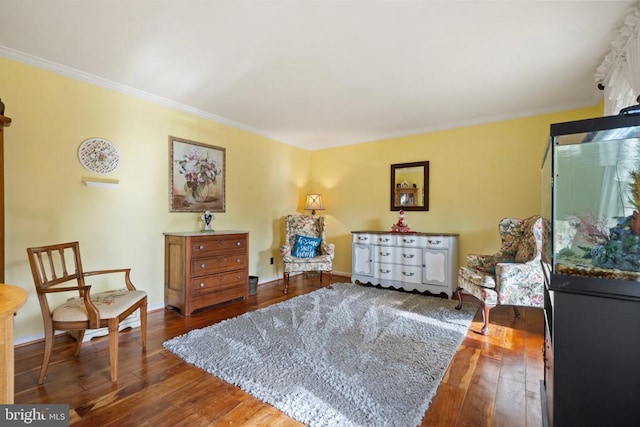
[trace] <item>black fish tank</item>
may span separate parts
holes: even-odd
[[[625,282],[639,282],[640,276],[640,115],[619,115],[555,124],[551,125],[550,141],[543,165],[543,180],[547,176],[549,184],[543,191],[548,193],[552,235],[551,244],[552,274],[581,278],[593,278]],[[594,284],[579,280],[571,285],[585,291],[621,293],[625,295],[640,297],[640,284],[606,283]]]
[[[550,222],[551,232],[543,253],[550,254],[545,260],[544,312],[545,330],[544,363],[544,386],[541,398],[544,426],[616,426],[637,425],[640,418],[640,372],[637,368],[640,349],[640,291],[640,114],[635,114],[635,106],[630,113],[551,125],[549,142],[542,166],[542,213]]]

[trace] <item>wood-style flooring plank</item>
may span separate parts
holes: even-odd
[[[282,284],[274,283],[259,286],[257,294],[244,301],[237,301],[194,312],[191,317],[184,317],[174,310],[157,310],[148,314],[147,349],[141,349],[139,329],[121,331],[120,338],[119,380],[115,385],[110,379],[107,336],[84,343],[79,357],[73,357],[74,341],[66,335],[56,336],[53,359],[43,386],[36,385],[44,346],[42,342],[23,345],[15,349],[15,403],[65,403],[70,405],[70,423],[75,426],[216,426],[221,425],[302,427],[300,423],[239,389],[185,362],[163,348],[161,344],[172,337],[321,288],[318,276],[292,278],[289,295],[282,295]],[[540,381],[544,374],[542,358],[543,328],[542,309],[521,308],[522,317],[516,319],[510,306],[491,309],[489,336],[481,335],[482,315],[478,310],[467,334],[452,361],[422,422],[421,426],[520,426],[541,426]],[[350,280],[346,277],[334,277],[333,283]]]
[[[501,376],[498,381],[493,418],[493,425],[497,427],[507,427],[522,426],[526,425],[526,392],[524,383],[510,378]]]
[[[479,359],[468,389],[457,421],[455,426],[492,426],[493,424],[495,403],[497,395],[497,391],[500,367],[500,362],[492,358],[481,356]]]

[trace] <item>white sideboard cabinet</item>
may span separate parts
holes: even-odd
[[[397,233],[374,231],[354,231],[352,235],[352,283],[356,282],[412,291],[426,292],[451,298],[457,286],[458,256],[458,234],[438,233]]]

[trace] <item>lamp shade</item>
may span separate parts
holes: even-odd
[[[323,210],[325,209],[323,204],[322,199],[320,194],[308,194],[307,197],[306,203],[305,210],[312,210],[312,214],[315,214],[316,209],[317,210]]]

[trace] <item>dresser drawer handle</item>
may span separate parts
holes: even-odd
[[[390,252],[382,253],[384,252],[379,252],[379,255],[382,256],[390,256],[391,254]]]
[[[443,241],[439,240],[428,240],[428,243],[431,244],[439,244]]]
[[[391,273],[390,272],[390,270],[384,270],[380,269],[379,272],[385,274]]]
[[[401,273],[405,276],[406,276],[410,277],[415,275],[416,274],[412,272],[410,273],[405,272]]]
[[[200,285],[200,288],[204,288],[205,286],[205,284],[204,283],[200,283],[199,287]]]
[[[200,266],[203,270],[206,266],[204,263],[200,265]]]
[[[241,275],[239,273],[237,276],[238,281],[239,280],[241,279]]]
[[[236,259],[236,263],[239,263],[237,264],[241,263],[241,259],[239,258],[238,258]]]
[[[236,243],[236,244],[238,247],[241,246],[241,242],[239,241],[237,242]]]
[[[403,254],[404,259],[405,258],[409,258],[410,259],[415,257],[415,255],[413,254]]]
[[[380,238],[379,241],[382,242],[388,242],[391,240],[388,238]]]
[[[358,240],[361,241],[367,241],[368,239],[368,237],[364,237],[358,236]]]
[[[199,250],[204,250],[205,246],[204,245],[200,245],[199,248]]]

